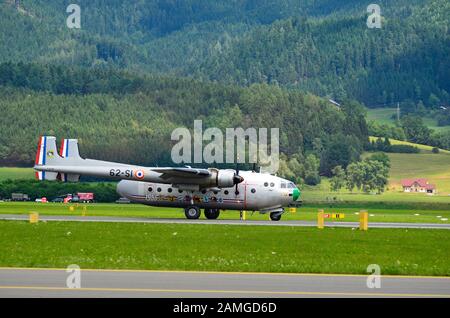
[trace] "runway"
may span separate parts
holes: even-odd
[[[313,221],[280,221],[276,222],[270,221],[246,220],[247,221],[235,220],[208,220],[204,219],[194,220],[171,218],[143,218],[96,216],[70,216],[66,215],[62,216],[44,215],[38,217],[43,221],[67,221],[90,222],[112,222],[135,223],[177,224],[197,224],[220,225],[230,225],[243,226],[247,225],[258,226],[271,226],[314,227],[318,224]],[[450,224],[426,223],[391,223],[369,222],[369,228],[388,228],[431,229],[445,229],[450,230]],[[335,227],[358,228],[359,222],[325,222],[325,227]],[[0,214],[0,220],[28,220],[29,216],[25,214]]]
[[[184,297],[193,298],[242,297],[364,297],[450,297],[450,277],[433,277],[381,276],[381,288],[367,288],[367,276],[361,275],[290,274],[252,273],[194,272],[159,271],[105,270],[81,270],[80,275],[81,288],[68,288],[65,282],[71,273],[67,273],[65,269],[32,269],[0,268],[0,297],[136,297]]]

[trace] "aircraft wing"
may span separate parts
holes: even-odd
[[[170,167],[168,168],[152,168],[152,171],[163,174],[159,177],[163,179],[186,177],[187,178],[202,178],[209,177],[211,176],[211,172],[209,170],[205,169],[199,169],[187,167],[179,167],[181,168],[174,167]]]

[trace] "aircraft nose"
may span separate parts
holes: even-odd
[[[294,188],[293,191],[293,201],[297,201],[298,198],[299,200],[300,194],[300,190],[298,188]]]

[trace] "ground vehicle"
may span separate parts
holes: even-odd
[[[65,197],[67,198],[67,202],[76,203],[93,203],[94,201],[94,193],[77,193],[75,194],[67,194]]]
[[[12,193],[11,196],[11,201],[28,201],[30,200],[27,194],[19,193]]]
[[[93,203],[94,201],[94,193],[77,193],[74,197],[73,195],[72,203],[76,196],[78,198],[78,202],[89,203]]]
[[[54,198],[51,202],[56,203],[93,203],[94,201],[94,193],[77,193],[75,194],[68,194],[59,196]]]

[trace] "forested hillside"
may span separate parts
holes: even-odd
[[[414,105],[421,101],[426,108],[450,103],[450,40],[449,29],[450,3],[446,0],[417,0],[377,1],[382,9],[383,22],[382,29],[368,29],[366,25],[367,13],[367,1],[357,0],[345,1],[329,0],[313,1],[281,0],[225,0],[141,1],[97,0],[77,2],[82,9],[82,29],[70,30],[65,27],[66,7],[72,1],[46,0],[20,0],[20,10],[15,9],[9,0],[0,5],[1,42],[0,61],[31,61],[90,66],[107,63],[122,68],[172,74],[241,85],[256,83],[273,83],[340,100],[346,97],[354,98],[371,107],[412,100]]]
[[[358,159],[368,135],[362,107],[354,102],[346,102],[341,110],[314,96],[265,84],[256,84],[246,88],[212,83],[208,84],[189,79],[178,79],[169,77],[149,76],[138,77],[127,72],[101,69],[84,69],[30,65],[14,65],[6,64],[0,66],[0,73],[4,75],[0,80],[0,126],[2,130],[0,137],[0,159],[2,164],[17,164],[30,165],[34,158],[37,137],[41,134],[48,134],[69,138],[79,138],[83,155],[96,158],[152,165],[173,164],[170,159],[170,134],[175,127],[183,126],[193,129],[194,119],[203,119],[204,129],[212,126],[224,129],[228,127],[280,127],[280,151],[302,162],[306,154],[313,152],[320,161],[325,174],[337,159],[343,165]]]

